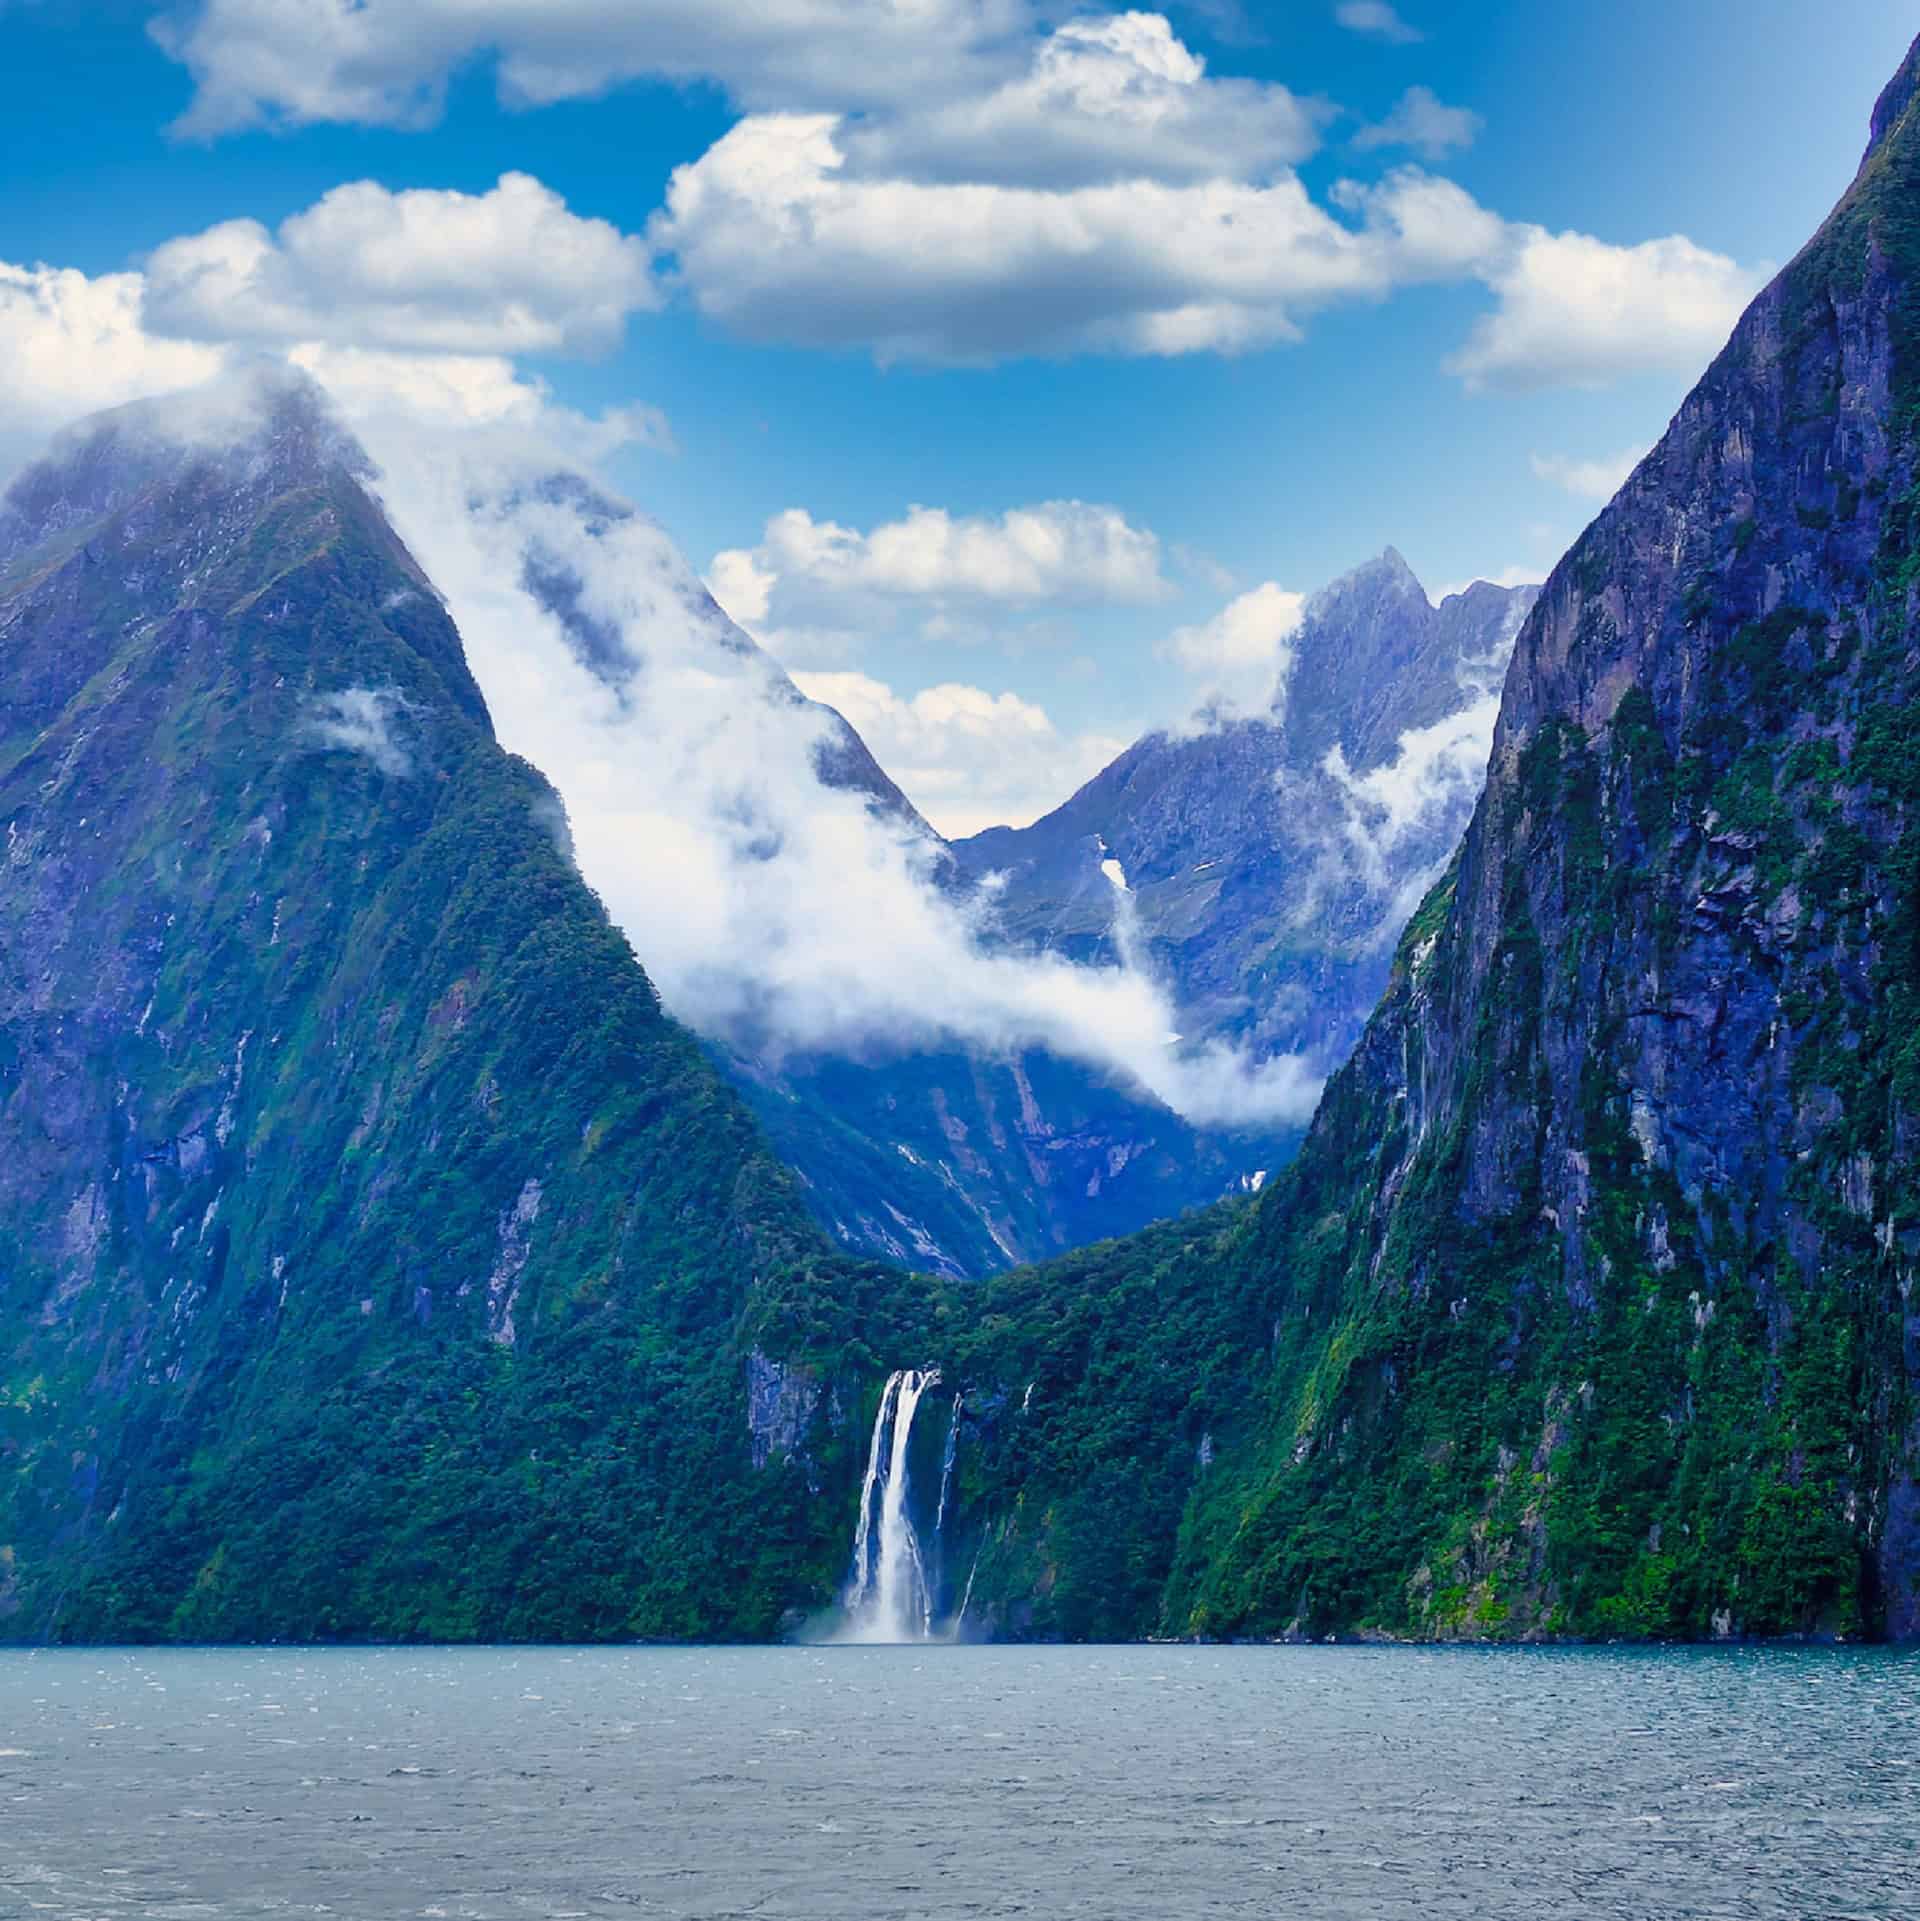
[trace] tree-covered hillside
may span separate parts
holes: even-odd
[[[498,749],[447,614],[362,487],[358,456],[299,384],[243,395],[260,417],[196,451],[193,420],[141,410],[88,426],[16,486],[0,528],[0,799],[8,825],[0,1003],[0,1632],[16,1637],[156,1637],[762,1635],[836,1577],[859,1435],[824,1420],[803,1464],[748,1426],[749,1372],[882,1334],[902,1278],[831,1252],[742,1107],[658,1000],[569,860],[561,811],[542,778]]]

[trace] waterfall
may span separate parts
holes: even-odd
[[[873,1428],[855,1536],[853,1563],[845,1599],[848,1640],[882,1643],[920,1641],[931,1637],[932,1595],[909,1507],[909,1453],[914,1416],[922,1396],[940,1381],[938,1369],[896,1371],[886,1382]]]
[[[943,1454],[940,1484],[935,1523],[936,1543],[942,1538],[956,1458],[960,1416],[962,1409],[962,1397],[957,1392],[953,1399]]]
[[[965,1617],[969,1607],[980,1560],[986,1544],[984,1536],[975,1552],[958,1611],[954,1618],[951,1631],[952,1637],[957,1640],[964,1630]]]

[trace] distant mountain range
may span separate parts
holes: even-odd
[[[948,849],[960,880],[990,894],[990,924],[1009,947],[1146,970],[1170,992],[1185,1039],[1229,1042],[1254,1063],[1294,1054],[1316,1081],[1341,1063],[1386,984],[1400,927],[1449,858],[1479,792],[1500,674],[1535,591],[1478,584],[1436,606],[1392,549],[1315,596],[1277,674],[1271,711],[1257,718],[1211,719],[1145,737],[1053,813],[1026,829],[992,829]],[[1305,1122],[1195,1125],[1137,1089],[1042,1052],[1007,1058],[949,1052],[734,1061],[739,1082],[785,1158],[800,1172],[817,1214],[846,1246],[961,1278],[1126,1232],[1261,1183],[1296,1150]]]
[[[1434,607],[1401,556],[1391,548],[1310,600],[1268,715],[1145,737],[1050,815],[1023,830],[992,829],[955,846],[963,872],[1003,877],[998,913],[1010,939],[1091,959],[1119,959],[1124,933],[1173,987],[1184,1019],[1196,1032],[1232,1037],[1261,1055],[1304,1054],[1323,1076],[1343,1062],[1380,995],[1404,921],[1449,860],[1480,788],[1500,678],[1537,589],[1477,584]]]

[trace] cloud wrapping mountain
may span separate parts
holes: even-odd
[[[1254,1061],[1223,1044],[1179,1045],[1177,1012],[1155,981],[1132,969],[1011,953],[984,941],[983,906],[936,885],[939,846],[916,820],[821,778],[822,756],[839,745],[836,717],[800,698],[776,665],[725,618],[658,527],[581,481],[555,485],[552,448],[499,429],[435,435],[391,413],[355,420],[381,472],[379,490],[403,536],[448,597],[504,743],[550,773],[565,800],[580,866],[642,955],[669,1006],[700,1029],[776,1054],[787,1048],[867,1056],[877,1050],[959,1045],[992,1054],[1039,1046],[1146,1091],[1194,1121],[1229,1124],[1305,1118],[1319,1077],[1292,1059]],[[607,637],[597,658],[581,632]]]

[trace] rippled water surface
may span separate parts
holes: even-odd
[[[766,1650],[0,1652],[0,1915],[78,1917],[673,1917],[1303,1917],[1895,1917],[1920,1917],[1920,1656],[1889,1652],[831,1648]]]

